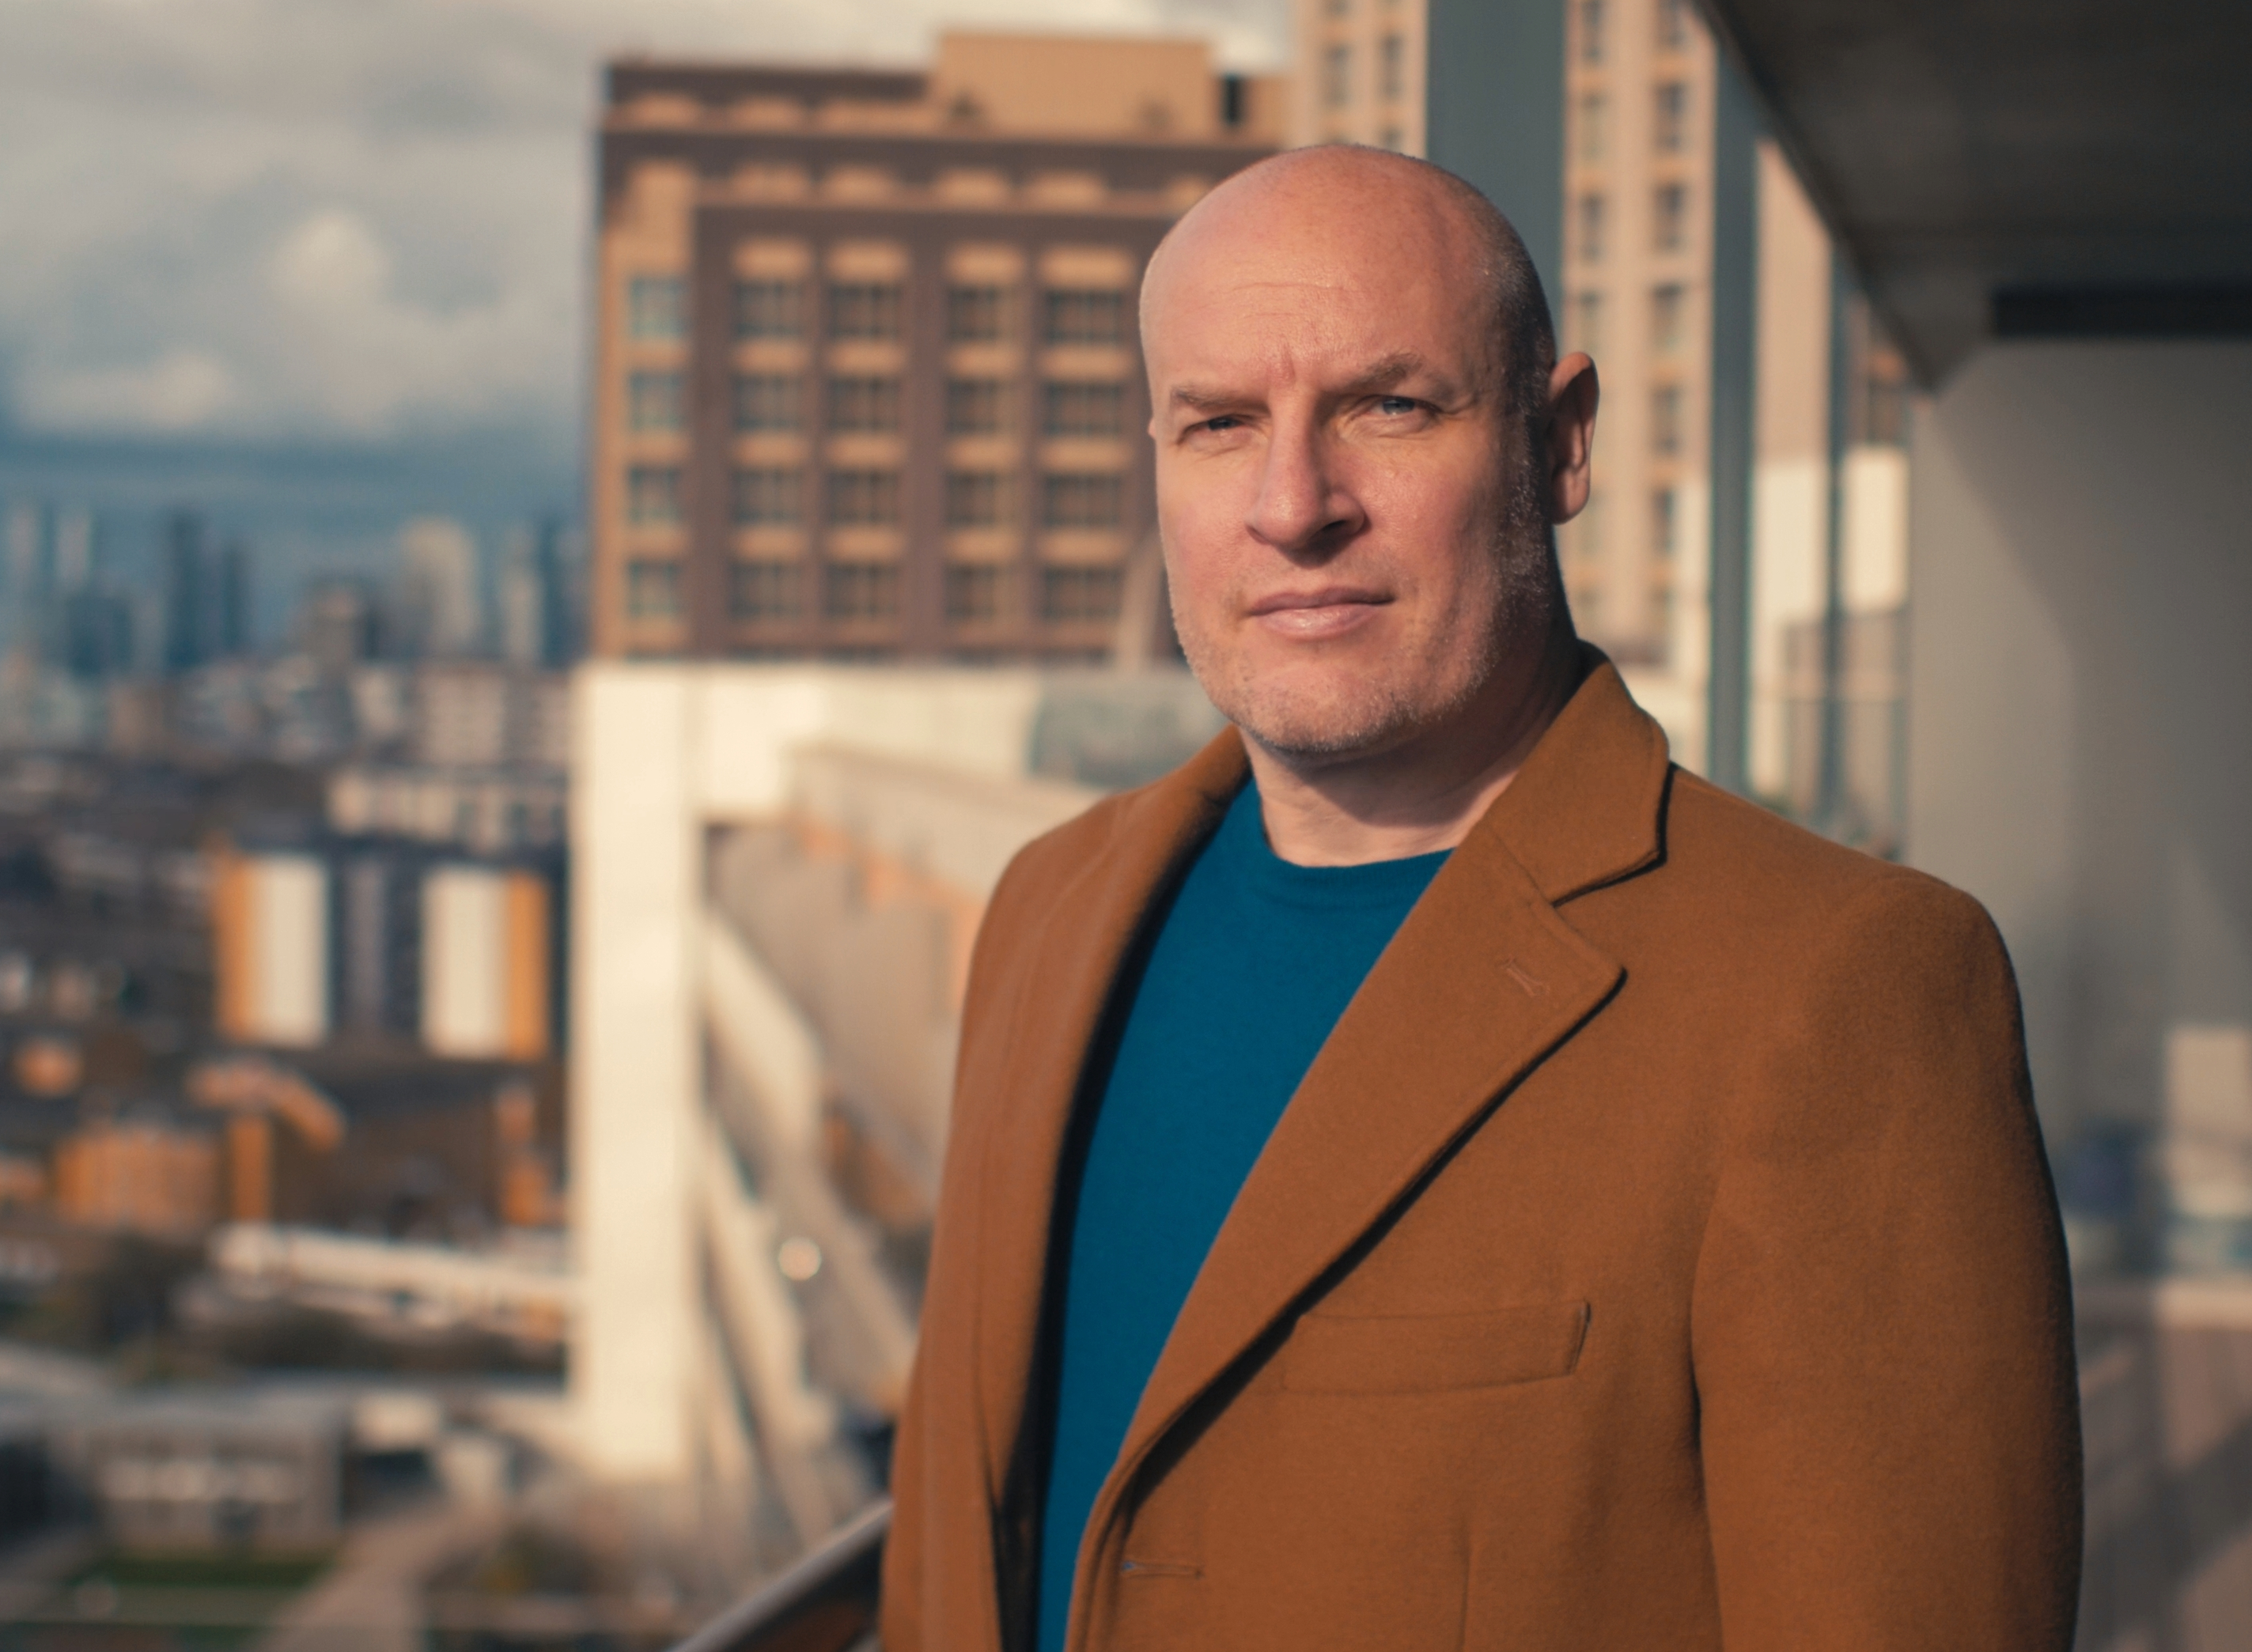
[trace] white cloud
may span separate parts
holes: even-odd
[[[24,410],[30,423],[66,432],[108,431],[176,434],[205,430],[227,413],[237,394],[233,375],[221,360],[196,349],[175,348],[149,361],[136,365],[59,370],[32,379]]]
[[[1239,65],[1279,60],[1289,0],[0,0],[0,213],[9,252],[0,261],[0,362],[12,363],[11,420],[37,429],[326,434],[367,439],[503,427],[542,436],[566,453],[577,437],[592,120],[603,59],[627,50],[791,59],[915,62],[941,24],[1199,31]]]

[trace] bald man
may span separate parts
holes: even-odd
[[[1329,147],[1270,159],[1207,195],[1158,249],[1142,293],[1161,526],[1176,624],[1192,670],[1234,727],[1174,775],[1106,802],[1024,850],[995,892],[974,962],[918,1366],[899,1438],[882,1628],[886,1652],[1474,1649],[2067,1649],[2072,1642],[2081,1506],[2068,1287],[2005,951],[1977,904],[1926,877],[1828,844],[1672,767],[1663,733],[1571,628],[1552,532],[1587,503],[1598,385],[1586,355],[1556,361],[1544,298],[1518,237],[1473,190],[1433,166],[1380,152]]]

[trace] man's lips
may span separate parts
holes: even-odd
[[[1392,600],[1390,594],[1362,587],[1332,587],[1303,591],[1276,593],[1252,603],[1248,615],[1269,633],[1293,639],[1311,640],[1337,636],[1359,627]]]

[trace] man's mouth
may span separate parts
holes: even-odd
[[[1252,603],[1248,615],[1268,633],[1291,640],[1313,641],[1338,636],[1365,623],[1393,599],[1389,593],[1364,587],[1333,586],[1274,593]]]

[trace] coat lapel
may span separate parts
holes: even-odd
[[[1341,1017],[1248,1177],[1175,1324],[1090,1523],[1090,1535],[1102,1528],[1143,1456],[1168,1427],[1428,1171],[1528,1070],[1600,1008],[1621,980],[1621,968],[1580,937],[1556,911],[1557,901],[1656,861],[1667,767],[1663,732],[1629,698],[1614,670],[1596,656],[1594,670],[1513,782],[1434,880]]]
[[[1243,781],[1247,765],[1238,735],[1229,729],[1184,767],[1124,805],[1109,845],[1095,856],[1053,902],[1020,975],[998,1105],[987,1114],[978,1202],[977,1362],[990,1496],[1000,1504],[1027,1403],[1045,1290],[1053,1214],[1064,1145],[1088,1059],[1121,969],[1155,899],[1212,831]]]

